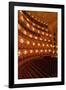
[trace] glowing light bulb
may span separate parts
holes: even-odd
[[[50,47],[52,47],[52,44],[50,44]]]
[[[35,23],[33,23],[33,26],[35,26]]]
[[[47,41],[50,42],[50,40]]]
[[[38,50],[35,50],[36,53],[38,53]]]
[[[29,21],[28,17],[27,20],[28,21]]]
[[[29,37],[32,38],[32,34],[30,34]]]
[[[47,48],[49,46],[47,43]]]
[[[32,28],[33,31],[36,31],[34,30],[36,29]]]
[[[42,32],[42,35],[44,35],[44,32]]]
[[[35,37],[35,39],[38,39],[38,37]]]
[[[53,51],[53,55],[55,53],[54,49]]]
[[[23,16],[22,15],[21,17],[20,17],[23,22],[24,20]]]
[[[44,28],[41,29],[44,30]]]
[[[47,41],[45,38],[44,41]]]
[[[51,52],[51,49],[49,49],[49,52]]]
[[[46,45],[42,44],[43,47]]]
[[[28,40],[27,42],[28,46],[30,43]]]
[[[44,29],[47,31],[48,31],[48,29]]]
[[[20,39],[20,42],[23,43],[24,43],[24,39]]]
[[[42,40],[42,38],[39,39]]]
[[[48,36],[48,33],[46,33],[46,36]]]
[[[47,52],[47,49],[45,49],[45,52]]]
[[[38,46],[40,46],[40,43],[38,43]]]
[[[30,50],[30,53],[33,53],[33,50]]]
[[[49,36],[51,37],[53,35],[50,34]]]
[[[25,31],[22,32],[26,35],[28,33]]]
[[[43,52],[42,48],[40,51],[41,52]]]
[[[25,56],[27,54],[27,50],[24,50],[23,54],[24,52]]]
[[[35,46],[35,43],[33,41],[33,46]]]
[[[39,29],[38,32],[39,33],[40,33]]]
[[[27,27],[29,27],[30,26],[27,22]]]

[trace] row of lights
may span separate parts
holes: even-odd
[[[31,17],[38,21],[39,22],[45,25],[48,25],[48,23],[46,23],[37,18],[36,17],[30,14],[30,12],[27,13],[30,15],[31,15]]]
[[[39,39],[40,41],[44,40],[42,41],[47,41],[46,37],[45,39],[40,38],[42,37],[38,38],[37,36],[33,37],[32,33],[31,35],[30,33],[29,36],[26,31],[23,31],[23,34],[26,35],[27,35],[31,38],[34,38],[36,40]],[[50,42],[50,39],[48,39],[48,42]]]
[[[35,20],[36,20],[41,23],[48,26],[48,23],[46,23],[35,17],[34,16]]]
[[[40,34],[45,35],[51,37],[52,37],[52,35],[41,31],[39,30],[37,30],[37,33]],[[35,29],[36,28],[32,27],[32,31],[35,31]],[[27,27],[31,27],[30,26],[27,22]]]
[[[52,37],[52,35],[41,31],[39,30],[37,30],[37,33],[40,34],[45,35],[51,37]],[[35,29],[36,28],[32,27],[32,31],[35,31]]]
[[[53,36],[51,34],[49,35],[47,32],[46,35],[46,36],[51,36],[49,37]],[[45,33],[43,32],[40,34],[44,35]],[[39,29],[37,32],[40,33]],[[32,37],[32,34],[29,35]],[[34,30],[34,29],[33,28],[33,30]],[[27,34],[27,33],[26,32],[26,34]]]
[[[48,30],[48,29],[43,28],[45,27],[40,28],[42,27],[38,25],[37,27],[42,29],[43,30],[49,31]],[[21,20],[24,21],[24,17],[22,16],[21,15]],[[34,23],[31,25],[35,26],[37,24]],[[29,27],[30,26],[27,22],[27,26]],[[28,17],[27,20],[28,21],[29,21]]]
[[[51,53],[55,54],[57,52],[55,50],[51,51],[51,49],[46,50],[48,49],[42,50],[44,49],[38,50],[39,49],[34,50],[30,49],[31,50],[24,50],[22,53],[25,55],[29,54],[30,52],[30,54],[37,53]],[[21,55],[21,51],[19,49],[18,53],[19,57]],[[28,54],[28,52],[29,52],[29,53]]]
[[[46,44],[42,43],[43,48],[44,46],[51,47],[56,47],[54,45],[50,44],[51,45],[48,44],[44,45]],[[30,41],[28,39],[26,42],[27,45],[30,45]],[[24,43],[24,39],[20,39],[20,43]],[[34,41],[32,44],[34,47],[36,44]],[[36,45],[41,46],[41,44],[40,43],[36,43],[38,44]]]
[[[37,25],[34,23],[32,23],[33,26],[37,26],[40,30],[40,28],[43,30],[49,31],[48,30],[48,29],[43,27],[41,28],[41,26]],[[29,24],[27,23],[28,28],[29,26]],[[28,21],[29,21],[28,17],[27,20]]]

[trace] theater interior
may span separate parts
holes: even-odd
[[[46,78],[53,77],[57,77],[57,61],[58,55],[57,51],[58,53],[57,32],[57,13],[55,12],[49,12],[33,11],[28,11],[18,10],[18,79],[40,78]]]

